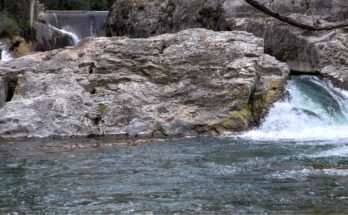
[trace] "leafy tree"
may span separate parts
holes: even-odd
[[[15,18],[12,16],[6,11],[1,11],[0,14],[0,23],[1,35],[4,36],[13,36],[18,34],[21,33],[21,29]]]
[[[30,7],[30,0],[0,0],[0,30],[2,34],[2,36],[12,36],[18,34],[22,35],[23,36],[28,36],[30,33],[29,15]]]

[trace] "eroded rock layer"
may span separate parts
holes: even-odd
[[[214,134],[244,130],[256,124],[275,100],[279,98],[289,73],[288,67],[274,58],[264,54],[263,40],[245,32],[216,32],[200,29],[192,29],[173,34],[167,34],[146,39],[131,39],[123,37],[89,39],[82,41],[78,47],[61,49],[28,56],[0,65],[0,137],[5,138],[27,137],[78,136],[112,134],[143,137],[153,137]]]

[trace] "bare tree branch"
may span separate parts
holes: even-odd
[[[286,16],[276,12],[266,6],[262,5],[261,3],[256,0],[244,0],[247,2],[255,8],[270,16],[287,23],[293,26],[304,29],[315,31],[331,30],[346,27],[348,27],[348,22],[332,23],[327,23],[323,24],[317,23],[319,24],[314,24],[304,23],[291,17]]]

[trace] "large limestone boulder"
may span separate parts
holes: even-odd
[[[104,135],[109,134],[144,137],[153,137],[195,135],[228,133],[247,129],[259,122],[273,102],[279,98],[289,73],[288,67],[274,58],[264,54],[263,40],[245,32],[223,32],[219,33],[202,29],[192,29],[173,34],[167,34],[145,39],[131,39],[123,37],[87,39],[78,46],[23,57],[0,65],[0,138],[29,137]]]

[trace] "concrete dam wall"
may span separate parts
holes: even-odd
[[[73,33],[80,39],[87,37],[91,37],[102,36],[103,32],[102,31],[104,25],[109,11],[59,11],[47,10],[41,14],[40,19],[45,21],[49,24],[59,29],[62,29]]]

